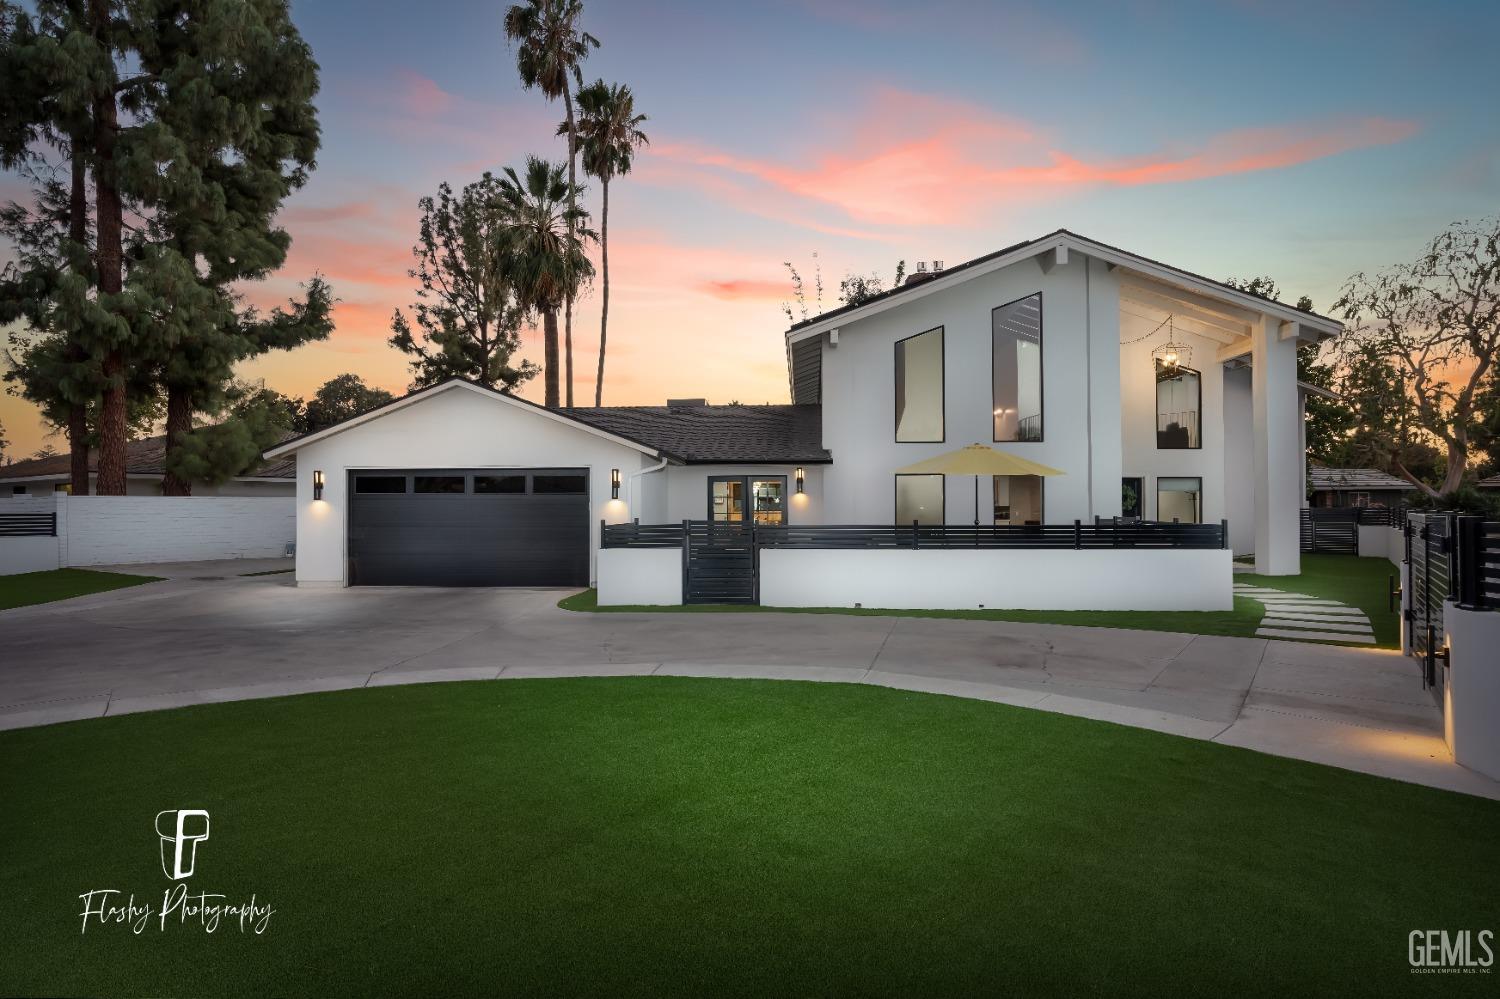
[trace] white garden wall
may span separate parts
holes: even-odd
[[[59,569],[59,539],[51,536],[36,537],[0,537],[0,576]]]
[[[1159,610],[1232,610],[1232,553],[1228,550],[1057,550],[957,550],[953,549],[881,550],[765,549],[760,552],[760,603],[765,606],[918,609]]]
[[[61,497],[57,501],[61,563],[70,566],[281,557],[295,537],[295,501],[290,497]]]
[[[1443,608],[1445,637],[1450,653],[1450,664],[1445,686],[1445,736],[1457,763],[1500,781],[1500,709],[1500,669],[1496,668],[1496,649],[1500,647],[1500,611],[1463,610],[1450,601]]]
[[[607,548],[599,551],[597,564],[598,604],[602,606],[645,605],[682,605],[682,552],[680,548],[649,549],[645,548]]]

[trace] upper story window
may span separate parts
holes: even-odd
[[[944,328],[939,327],[895,342],[895,441],[900,442],[943,442],[944,438]]]
[[[1158,359],[1156,363],[1157,409],[1157,449],[1200,449],[1201,379],[1199,372],[1179,365],[1167,365]]]
[[[1042,404],[1042,296],[1038,293],[992,310],[993,388],[993,440],[998,441],[1041,441],[1043,437]]]

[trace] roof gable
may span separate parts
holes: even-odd
[[[921,282],[895,287],[856,305],[844,306],[792,325],[785,333],[789,345],[845,324],[868,318],[894,307],[936,293],[1050,251],[1071,250],[1113,265],[1125,266],[1166,283],[1225,300],[1248,309],[1272,315],[1284,321],[1301,323],[1329,337],[1338,333],[1343,326],[1334,318],[1299,310],[1287,304],[1251,295],[1225,283],[1078,235],[1064,228],[1044,236],[1015,244],[949,268]]]
[[[417,390],[374,409],[326,428],[290,439],[265,452],[264,457],[269,460],[286,457],[311,444],[366,424],[448,392],[469,391],[506,405],[517,407],[544,418],[568,425],[578,430],[636,450],[653,457],[661,457],[659,449],[572,417],[568,411],[550,409],[465,379],[451,378],[436,385]]]

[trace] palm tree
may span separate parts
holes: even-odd
[[[510,166],[504,169],[497,194],[502,221],[500,237],[513,261],[514,287],[520,305],[529,312],[540,314],[543,320],[545,405],[551,409],[559,406],[557,311],[576,291],[579,281],[593,274],[584,243],[596,235],[583,225],[588,216],[585,209],[577,206],[571,184],[565,179],[563,166],[534,156],[526,160],[524,180]]]
[[[634,98],[628,86],[607,84],[601,79],[579,90],[576,99],[578,114],[576,127],[585,173],[600,180],[602,189],[601,246],[603,290],[599,352],[594,405],[601,406],[604,375],[609,299],[608,231],[609,185],[611,178],[630,171],[635,150],[650,140],[638,127],[647,120],[647,116],[635,113]],[[568,121],[560,124],[558,134],[563,134],[569,128]]]
[[[565,107],[568,136],[568,158],[567,171],[569,219],[573,217],[577,189],[575,168],[577,137],[571,94],[572,84],[581,85],[580,65],[590,49],[599,47],[598,40],[578,28],[582,13],[582,0],[530,0],[509,7],[504,22],[507,39],[517,43],[517,67],[524,89],[539,88],[548,100],[562,99]],[[567,406],[573,407],[573,375],[571,325],[573,294],[571,290],[564,302],[567,380]],[[575,290],[577,283],[570,280],[566,283]]]

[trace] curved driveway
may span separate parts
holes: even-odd
[[[1161,730],[1500,798],[1500,785],[1454,765],[1442,742],[1441,719],[1410,661],[1396,653],[1247,639],[1000,622],[810,614],[727,613],[587,614],[562,611],[555,604],[566,591],[420,588],[298,589],[288,575],[238,576],[255,565],[223,563],[131,569],[172,577],[161,583],[0,613],[0,730],[192,704],[377,685],[467,679],[656,674],[846,681],[986,699]]]

